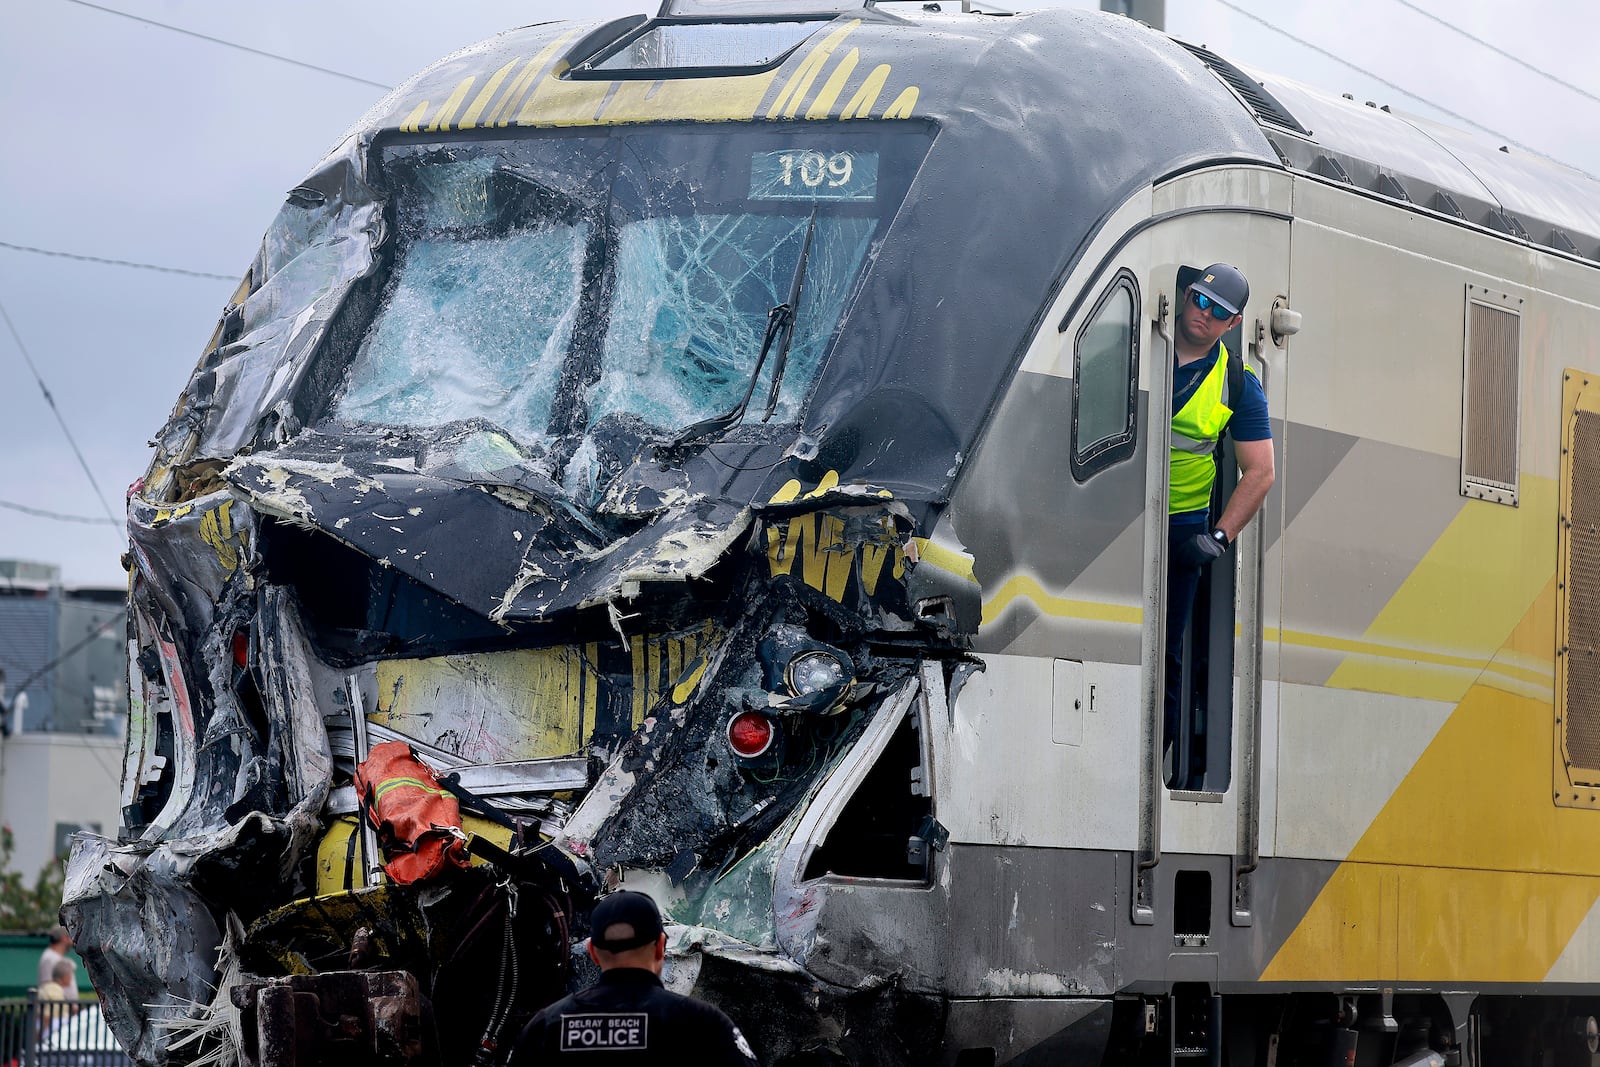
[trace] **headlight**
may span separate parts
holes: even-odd
[[[798,696],[813,694],[838,687],[850,679],[845,664],[836,656],[826,651],[810,650],[798,654],[790,660],[786,672],[786,682],[792,693]]]

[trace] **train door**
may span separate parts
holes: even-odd
[[[1283,336],[1273,337],[1273,306],[1286,307],[1289,291],[1288,183],[1265,171],[1230,170],[1186,176],[1156,190],[1155,217],[1165,220],[1152,227],[1146,317],[1150,419],[1147,424],[1144,609],[1141,679],[1142,696],[1140,838],[1133,871],[1132,920],[1148,925],[1171,916],[1179,943],[1211,943],[1214,924],[1250,925],[1249,877],[1260,855],[1263,754],[1264,633],[1276,627],[1277,584],[1265,565],[1280,528],[1273,518],[1281,493],[1275,491],[1222,558],[1205,568],[1180,647],[1167,659],[1169,456],[1175,357],[1185,286],[1197,268],[1220,261],[1239,267],[1251,284],[1242,322],[1222,338],[1230,353],[1241,356],[1264,387],[1270,412],[1282,412],[1286,369]],[[1239,470],[1234,449],[1226,440],[1214,456],[1217,474],[1209,518],[1213,526],[1226,507]],[[1172,702],[1166,690],[1169,662],[1175,669]],[[1187,857],[1163,863],[1163,854]]]

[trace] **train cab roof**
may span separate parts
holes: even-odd
[[[1348,184],[1357,189],[1568,255],[1600,263],[1600,180],[1525,148],[1414,115],[1307,86],[1283,76],[1235,66],[1202,46],[1186,45],[1252,112],[1286,167]]]
[[[725,551],[751,505],[784,500],[791,484],[879,490],[903,503],[920,528],[933,518],[1060,287],[1110,214],[1139,190],[1189,169],[1232,163],[1344,176],[1364,189],[1574,255],[1595,256],[1600,233],[1591,181],[1540,159],[1487,150],[1432,126],[1248,73],[1124,17],[1055,8],[1017,16],[923,10],[923,5],[855,6],[843,0],[670,0],[659,16],[514,29],[440,60],[382,99],[289,198],[166,430],[146,487],[152,499],[180,499],[183,472],[217,462],[254,507],[316,528],[508,622],[601,601],[649,564],[700,572],[672,537],[707,530],[705,559]],[[392,495],[399,469],[446,507],[476,506],[515,562],[524,512],[494,504],[509,493],[542,501],[563,520],[538,581],[468,574],[476,561],[402,555],[410,519],[357,529],[360,496],[327,472]],[[761,376],[761,334],[776,293],[802,293],[801,279],[832,302],[781,384],[775,355],[769,400],[733,417],[666,408],[650,391],[672,371],[717,364],[748,404]],[[534,402],[519,434],[498,409],[439,408],[441,385],[462,369],[419,364],[472,348],[427,334],[467,276],[483,278],[510,310],[457,315],[460,322],[497,330],[494,353],[470,352],[494,390],[514,379]],[[695,271],[726,281],[742,262],[780,279],[735,299],[700,296],[664,313],[656,296],[678,284],[687,234]],[[756,189],[790,177],[800,148],[840,168],[823,195]],[[530,306],[551,321],[543,372],[522,371],[528,337],[510,311]],[[574,236],[559,248],[514,229],[524,207]],[[619,552],[594,518],[648,524]],[[740,241],[706,241],[715,228],[684,219],[735,219]],[[514,483],[498,497],[457,492],[472,479]],[[587,559],[606,571],[580,583],[563,576]],[[410,312],[390,314],[397,293],[412,300]],[[583,325],[567,330],[563,298]]]

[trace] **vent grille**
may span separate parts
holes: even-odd
[[[1518,474],[1520,364],[1519,360],[1520,315],[1484,302],[1488,294],[1468,287],[1462,449],[1462,494],[1515,505]]]
[[[1259,84],[1236,66],[1202,46],[1179,41],[1177,42],[1197,58],[1240,97],[1253,112],[1257,119],[1308,137],[1309,133],[1282,104]]]
[[[1569,461],[1571,524],[1567,531],[1569,552],[1565,593],[1567,641],[1563,720],[1567,758],[1573,766],[1570,771],[1574,784],[1594,784],[1600,780],[1600,414],[1581,410],[1575,412]]]

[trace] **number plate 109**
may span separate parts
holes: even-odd
[[[752,155],[750,198],[765,200],[824,200],[869,201],[875,199],[878,168],[877,152],[849,151],[830,152],[808,149],[784,149],[775,151],[756,152]]]

